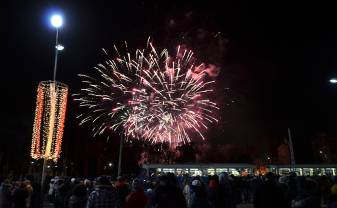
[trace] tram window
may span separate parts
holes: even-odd
[[[207,170],[207,174],[210,175],[215,175],[215,169],[214,168],[210,168],[208,169]]]

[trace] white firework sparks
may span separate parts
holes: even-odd
[[[210,123],[217,122],[217,119],[213,117],[213,110],[218,109],[215,103],[208,99],[209,95],[212,91],[211,87],[215,81],[205,81],[205,70],[200,70],[201,65],[197,66],[193,65],[196,61],[193,57],[193,52],[188,50],[182,50],[179,46],[175,57],[170,57],[167,48],[158,53],[151,43],[148,43],[148,49],[141,50],[137,50],[133,59],[129,53],[122,57],[115,46],[118,57],[114,59],[110,59],[103,64],[100,64],[95,68],[99,74],[98,78],[85,75],[79,75],[83,79],[82,81],[86,87],[81,89],[80,93],[75,95],[75,99],[79,102],[81,107],[86,108],[86,112],[78,116],[81,120],[80,124],[88,122],[92,122],[94,135],[101,134],[108,130],[116,130],[121,128],[126,136],[130,139],[134,138],[147,140],[155,143],[160,142],[168,142],[175,145],[191,142],[192,138],[192,134],[196,133],[203,139],[205,139],[202,133]]]

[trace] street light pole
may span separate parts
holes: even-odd
[[[43,201],[44,191],[44,187],[46,176],[47,160],[47,158],[44,158],[43,161],[42,173],[41,180],[41,188],[40,186],[41,190],[41,207],[43,207]]]
[[[290,128],[288,128],[289,146],[291,161],[291,167],[293,168],[291,168],[294,172],[295,168],[295,160],[293,146],[291,133]]]
[[[55,54],[54,65],[53,76],[53,80],[56,86],[56,75],[57,69],[58,53],[59,49],[58,48],[58,28],[56,28],[56,33],[55,48]]]
[[[121,133],[120,138],[119,152],[118,165],[118,171],[117,176],[121,176],[121,170],[122,172],[121,165],[122,156],[123,142],[123,133]]]
[[[58,55],[58,51],[63,49],[59,48],[58,38],[59,34],[58,28],[62,27],[63,22],[62,17],[59,15],[53,15],[50,20],[52,25],[56,30],[55,45],[55,55],[53,73],[53,85],[51,85],[50,90],[50,107],[51,105],[50,112],[50,123],[54,123],[55,115],[56,97],[56,77],[57,67]],[[43,207],[44,195],[44,188],[46,177],[46,172],[51,146],[52,140],[51,142],[54,133],[53,128],[50,128],[50,133],[49,131],[50,136],[48,137],[46,150],[45,154],[43,158],[43,164],[41,178],[41,207]]]

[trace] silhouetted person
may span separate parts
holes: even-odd
[[[302,185],[304,186],[302,187],[303,191],[302,194],[297,197],[294,201],[292,205],[293,208],[315,208],[320,207],[321,201],[320,196],[320,192],[318,184],[316,181],[310,178],[305,178]]]
[[[27,190],[26,189],[26,184],[22,182],[18,181],[15,183],[15,187],[13,191],[12,197],[13,203],[13,207],[16,208],[26,208],[26,200],[29,194]]]
[[[331,192],[329,197],[328,199],[327,208],[337,208],[337,176],[335,176],[334,181],[335,179],[334,183],[331,188]]]
[[[177,185],[176,180],[174,174],[168,174],[160,177],[159,185],[156,188],[154,194],[153,202],[153,206],[159,208],[185,208],[186,206],[185,198],[184,197],[181,190]]]
[[[93,188],[92,182],[88,179],[85,179],[84,181],[84,185],[86,189],[88,195],[89,194],[92,192]]]
[[[113,187],[108,178],[104,176],[100,176],[97,180],[95,188],[90,195],[87,202],[87,208],[113,208],[117,207],[118,199],[116,191]]]
[[[116,187],[118,199],[119,207],[124,207],[125,205],[127,195],[128,197],[129,192],[129,188],[127,184],[125,182],[124,178],[122,176],[118,176],[117,178]]]
[[[209,202],[207,196],[206,188],[205,187],[200,180],[193,180],[191,184],[191,197],[190,208],[207,208],[211,207]]]
[[[291,208],[291,196],[288,184],[288,177],[286,176],[282,176],[278,179],[280,190],[281,188],[281,192],[284,194],[284,198],[285,202],[284,205],[285,207],[283,208]]]
[[[140,180],[138,179],[134,179],[132,183],[132,189],[131,193],[127,196],[126,203],[126,208],[143,208],[147,205],[148,199],[144,192],[142,184]]]
[[[67,188],[66,188],[64,179],[58,179],[55,181],[54,190],[55,190],[54,195],[55,196],[54,200],[54,204],[55,208],[64,208],[65,206],[65,199],[67,191]]]
[[[68,208],[85,208],[88,196],[87,198],[87,192],[86,187],[82,184],[77,184],[73,189],[71,196],[69,198],[68,204]]]
[[[281,188],[277,184],[275,175],[270,172],[266,174],[265,179],[265,180],[256,191],[254,198],[254,207],[257,208],[284,208],[285,206],[284,193],[283,193]]]
[[[70,183],[68,179],[66,184],[66,189],[67,189],[65,198],[64,202],[66,206],[64,207],[67,207],[68,206],[71,195],[73,195],[75,187],[77,187],[77,186],[80,182],[79,180],[75,178],[71,178]]]
[[[233,190],[233,185],[228,174],[224,172],[219,175],[219,186],[217,190],[218,199],[217,200],[217,207],[222,208],[234,208],[235,206]]]
[[[242,179],[242,183],[241,183],[243,199],[243,203],[250,203],[251,201],[251,187],[250,189],[251,176],[249,175],[243,178]]]
[[[189,177],[185,177],[182,184],[182,189],[183,193],[186,203],[187,207],[190,207],[191,197],[191,189],[190,191],[191,186]]]
[[[55,180],[56,179],[52,178],[49,183],[48,196],[48,201],[50,202],[54,202],[55,198],[55,187],[54,189],[55,184]]]
[[[332,183],[327,176],[323,175],[324,176],[321,176],[319,181],[320,185],[320,190],[322,198],[323,205],[324,204],[326,204],[329,196],[330,194],[330,189],[332,185]]]
[[[26,199],[26,208],[28,208],[32,207],[32,202],[33,188],[31,184],[31,181],[27,180],[26,180],[23,182],[28,195]]]
[[[7,180],[4,180],[0,187],[0,208],[6,208],[11,207],[12,202],[11,201],[11,194],[12,186],[9,180],[5,179]]]

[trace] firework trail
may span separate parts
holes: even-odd
[[[80,107],[86,108],[86,112],[78,116],[81,120],[80,125],[90,121],[93,125],[94,136],[109,130],[116,130],[121,128],[128,139],[143,139],[154,143],[163,142],[168,142],[173,145],[192,142],[192,134],[197,133],[201,138],[205,139],[202,133],[210,123],[217,122],[217,119],[213,117],[213,110],[219,109],[215,103],[208,99],[214,81],[205,81],[205,74],[208,69],[202,64],[196,66],[192,51],[182,49],[178,46],[176,56],[170,57],[167,48],[158,53],[149,41],[146,49],[136,51],[134,58],[128,53],[122,57],[115,46],[117,58],[108,60],[104,64],[100,64],[95,68],[99,76],[95,78],[87,75],[80,75],[85,86],[80,93],[75,95],[75,100],[79,102]]]

